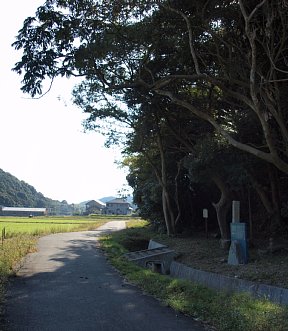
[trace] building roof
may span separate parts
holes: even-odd
[[[110,203],[114,204],[112,203],[119,204],[126,204],[130,205],[129,204],[125,199],[121,198],[116,198],[112,200],[106,202],[106,204]]]
[[[17,212],[16,211],[22,212],[26,211],[24,212],[46,212],[47,208],[36,208],[20,207],[2,207],[2,211],[13,211]]]
[[[91,200],[89,201],[85,204],[86,206],[91,204],[92,202],[95,206],[95,204],[98,205],[100,206],[98,207],[105,207],[105,203],[102,202],[98,200]]]

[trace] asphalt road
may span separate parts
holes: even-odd
[[[28,255],[22,267],[15,278],[10,283],[7,294],[6,309],[6,326],[7,330],[28,331],[91,331],[141,331],[162,331],[179,330],[204,331],[203,327],[192,319],[177,313],[168,307],[162,306],[156,299],[144,294],[140,290],[126,282],[110,265],[101,251],[96,246],[97,236],[105,231],[112,231],[125,227],[125,223],[121,221],[108,223],[104,226],[94,231],[50,235],[39,239],[38,252]]]

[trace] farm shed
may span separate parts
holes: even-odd
[[[6,207],[2,206],[4,207],[0,207],[0,215],[3,216],[18,216],[22,217],[29,216],[43,216],[47,215],[47,208],[36,208],[16,207]]]

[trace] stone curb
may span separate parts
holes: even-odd
[[[275,303],[283,305],[288,305],[288,289],[267,285],[245,280],[230,277],[210,272],[203,271],[192,268],[178,262],[172,261],[170,268],[170,276],[177,278],[189,280],[195,282],[204,286],[210,288],[221,291],[234,292],[246,292],[250,293],[253,297],[258,298],[263,298]]]

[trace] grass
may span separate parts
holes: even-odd
[[[34,236],[38,236],[52,233],[77,231],[86,230],[92,229],[101,225],[110,220],[112,218],[106,218],[101,217],[97,218],[73,217],[41,217],[29,218],[25,217],[21,218],[15,217],[0,217],[0,230],[5,228],[6,238],[10,238],[18,236],[20,234],[28,234]]]
[[[127,229],[101,238],[101,243],[107,254],[112,264],[131,282],[142,288],[144,292],[151,294],[161,300],[162,302],[178,311],[191,316],[196,319],[208,324],[220,331],[288,331],[288,307],[280,306],[272,303],[267,300],[257,300],[246,294],[229,294],[222,292],[221,293],[211,290],[188,281],[173,278],[155,273],[150,270],[141,268],[127,261],[122,255],[128,250],[132,250],[136,247],[143,249],[143,243],[156,236],[143,222],[137,222]]]

